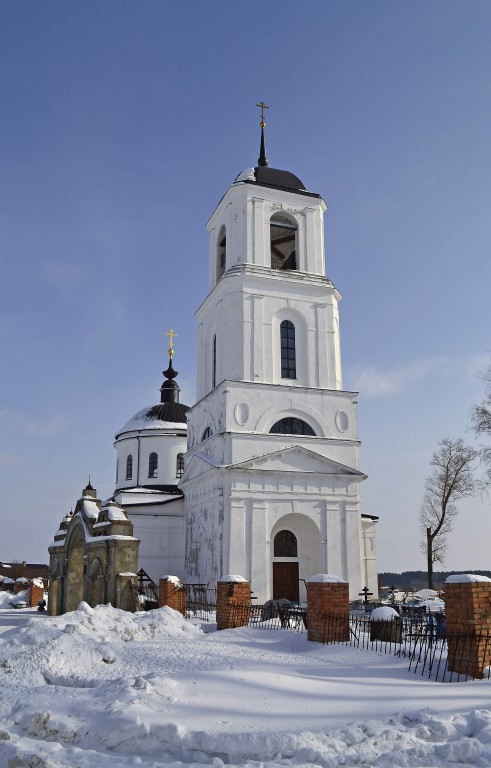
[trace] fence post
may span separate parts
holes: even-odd
[[[250,597],[251,593],[250,584],[242,576],[236,575],[224,575],[217,584],[217,609],[216,613],[217,623],[217,630],[227,629],[247,625],[250,614]]]
[[[491,629],[491,579],[484,576],[469,574],[459,574],[447,578],[444,586],[445,614],[448,651],[448,671],[480,679],[488,673],[483,670],[491,665],[491,645],[489,636]]]
[[[322,643],[349,641],[349,584],[339,577],[327,574],[317,574],[306,581],[307,595],[308,640]],[[326,622],[326,614],[330,615]]]
[[[159,607],[168,606],[175,610],[180,612],[184,617],[186,614],[186,593],[178,577],[167,575],[159,579]]]

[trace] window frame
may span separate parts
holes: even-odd
[[[185,467],[184,462],[184,454],[181,452],[177,454],[176,461],[176,478],[180,479],[183,476]]]
[[[300,436],[317,436],[310,424],[302,419],[294,416],[288,416],[280,419],[272,425],[269,431],[269,434],[280,434]],[[286,428],[288,424],[300,426],[301,424],[302,429],[288,431]],[[286,429],[277,428],[283,425]]]
[[[280,356],[281,378],[293,380],[297,378],[296,347],[296,330],[295,325],[290,319],[283,319],[280,324]]]
[[[126,459],[126,473],[125,480],[132,480],[133,464],[133,458],[132,454],[128,454],[127,458]]]
[[[158,478],[158,454],[155,452],[151,452],[149,455],[148,474],[148,478]]]

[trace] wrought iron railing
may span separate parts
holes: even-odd
[[[260,629],[273,630],[287,629],[302,632],[306,630],[308,622],[307,617],[307,611],[305,607],[292,605],[279,608],[269,603],[262,605],[249,605],[237,604],[230,606],[229,623],[232,626],[247,626]]]
[[[348,645],[360,649],[390,654],[407,659],[409,670],[442,682],[464,681],[491,677],[491,635],[484,634],[474,635],[464,633],[460,634],[447,634],[443,615],[400,617],[390,620],[373,620],[368,616],[349,614],[349,632],[340,630],[346,629],[346,615],[326,614],[324,618],[324,642]]]
[[[203,584],[184,584],[179,587],[185,591],[185,609],[187,618],[197,618],[204,621],[214,621],[216,616],[217,594],[217,589],[212,589]]]

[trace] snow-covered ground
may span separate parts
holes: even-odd
[[[341,646],[310,644],[303,633],[241,629],[205,633],[168,607],[134,616],[103,605],[93,609],[83,604],[76,611],[54,619],[30,609],[2,609],[0,613],[0,768],[110,768],[224,765],[258,768],[317,766],[328,768],[358,766],[403,767],[491,766],[491,682],[437,683],[408,671],[406,662],[393,656]]]

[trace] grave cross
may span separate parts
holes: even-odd
[[[361,597],[362,595],[364,599],[364,603],[366,604],[370,601],[368,600],[369,596],[373,596],[373,593],[369,591],[368,587],[365,586],[359,594]]]

